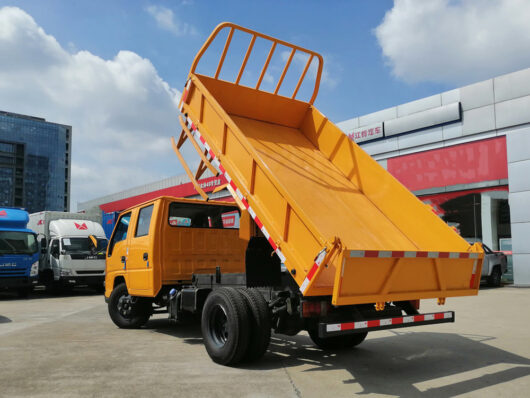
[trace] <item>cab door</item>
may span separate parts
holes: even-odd
[[[112,281],[116,273],[125,273],[127,269],[128,256],[129,252],[128,245],[130,224],[132,212],[128,212],[121,215],[117,222],[107,250],[106,267],[107,282]]]
[[[154,208],[154,204],[150,204],[137,210],[134,218],[136,221],[133,226],[135,232],[131,234],[129,245],[130,248],[128,260],[129,293],[133,295],[142,296],[153,296],[153,275],[154,277],[153,267],[152,250],[150,250],[152,233],[150,233],[151,226],[155,224],[153,214]]]

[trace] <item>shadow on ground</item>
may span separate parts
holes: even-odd
[[[51,292],[47,290],[42,286],[37,286],[27,297],[20,298],[15,290],[0,291],[0,301],[17,300],[29,300],[50,298],[59,297],[70,297],[93,296],[101,296],[103,300],[103,293],[95,290],[88,287],[82,286],[71,289],[64,290],[55,292]]]
[[[314,377],[318,377],[318,372],[330,370],[346,370],[351,377],[336,382],[344,384],[359,384],[363,390],[363,394],[385,394],[403,397],[450,397],[471,392],[530,375],[530,359],[491,346],[486,342],[493,341],[494,337],[427,332],[394,332],[393,336],[369,339],[356,348],[342,351],[327,352],[315,347],[308,336],[304,334],[293,336],[273,335],[268,352],[259,362],[240,366],[250,370],[265,370],[269,369],[303,367],[295,371],[303,374],[315,373]],[[181,339],[187,344],[203,344],[199,322],[186,322],[182,324],[169,324],[167,319],[156,319],[149,322],[146,328],[161,333],[167,334]]]
[[[13,321],[11,319],[4,316],[0,315],[0,324],[5,323],[9,323]]]

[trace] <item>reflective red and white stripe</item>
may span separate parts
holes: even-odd
[[[473,266],[472,273],[470,280],[470,284],[469,287],[472,288],[474,287],[476,275],[477,265],[478,261],[477,258],[474,262]]]
[[[183,106],[187,99],[191,85],[191,79],[189,79],[186,84],[183,92],[181,98],[180,108],[179,109],[182,114],[183,111]]]
[[[311,281],[322,263],[327,253],[326,249],[324,248],[317,255],[311,268],[303,282],[300,288],[301,293],[304,294]]]
[[[229,174],[221,164],[219,160],[195,125],[188,116],[186,120],[190,129],[194,135],[196,135],[199,140],[205,148],[210,156],[212,165],[218,169],[222,173],[229,184],[243,204],[269,243],[280,259],[281,263],[285,263],[286,259],[285,257],[272,238],[258,216],[249,204],[247,200],[231,178]]]
[[[438,252],[416,251],[385,251],[363,250],[350,250],[350,257],[377,258],[450,258],[454,259],[463,258],[479,258],[479,253],[461,252]]]
[[[453,312],[442,312],[438,313],[405,316],[382,319],[365,321],[351,322],[332,324],[326,324],[326,332],[335,332],[351,330],[360,330],[379,327],[397,325],[414,323],[419,322],[431,321],[454,318]]]

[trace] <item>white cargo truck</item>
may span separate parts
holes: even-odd
[[[105,274],[105,256],[107,241],[102,225],[98,223],[96,218],[78,213],[74,213],[50,211],[46,211],[31,214],[28,227],[37,233],[41,248],[41,256],[39,264],[39,281],[54,290],[69,289],[76,285],[86,285],[97,290],[103,290]]]

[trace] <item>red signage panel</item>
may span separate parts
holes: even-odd
[[[424,189],[479,182],[504,179],[508,179],[506,141],[505,136],[495,138],[466,143],[387,159],[387,170],[410,190],[415,191]]]

